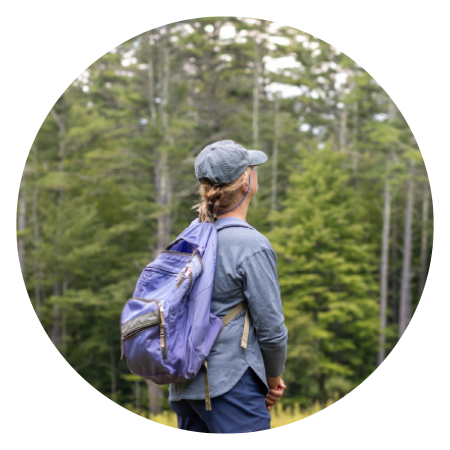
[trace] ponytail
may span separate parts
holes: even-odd
[[[210,222],[214,223],[220,213],[225,211],[235,203],[236,196],[240,190],[242,183],[246,181],[247,177],[251,171],[250,167],[245,170],[245,178],[243,182],[241,180],[241,176],[236,180],[231,183],[213,184],[209,179],[205,178],[201,179],[198,193],[201,197],[201,201],[192,207],[192,209],[197,209],[199,222]]]

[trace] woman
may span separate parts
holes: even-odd
[[[218,231],[216,263],[211,303],[211,312],[222,318],[237,305],[246,299],[250,320],[247,348],[240,347],[245,314],[244,310],[229,323],[217,339],[207,359],[209,388],[212,407],[210,412],[205,409],[205,371],[201,370],[191,382],[170,385],[169,396],[170,405],[177,414],[179,428],[192,431],[216,433],[238,433],[270,429],[270,410],[282,396],[285,386],[281,377],[286,359],[287,331],[285,327],[276,268],[276,255],[268,240],[253,228],[231,227]],[[207,146],[197,157],[195,163],[195,172],[200,184],[201,202],[196,206],[200,222],[215,222],[218,230],[224,222],[231,219],[245,222],[249,203],[258,190],[257,174],[255,167],[267,161],[267,156],[261,151],[246,149],[233,141],[225,140]]]

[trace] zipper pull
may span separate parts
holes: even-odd
[[[176,279],[178,282],[176,286],[177,286],[178,289],[184,281],[184,280],[188,278],[188,277],[192,272],[191,268],[189,266],[185,266],[180,273]]]
[[[167,354],[166,343],[164,325],[165,327],[165,322],[164,311],[162,306],[158,301],[158,305],[160,312],[160,344],[164,360],[165,359],[167,359]]]
[[[182,277],[184,270],[185,272],[186,267],[183,267],[183,268],[180,272],[175,281],[177,281]]]

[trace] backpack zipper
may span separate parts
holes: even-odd
[[[176,285],[178,289],[184,281],[189,275],[189,286],[187,291],[189,292],[190,289],[192,284],[193,280],[192,270],[187,266],[185,266],[179,274],[175,281],[178,281],[177,285]]]
[[[160,252],[163,253],[177,254],[184,255],[189,255],[190,257],[189,262],[187,263],[188,265],[191,260],[195,255],[198,259],[201,267],[201,271],[199,275],[200,276],[201,275],[203,271],[203,267],[202,260],[198,252],[198,250],[194,249],[193,253],[189,253],[181,252],[167,250]]]
[[[164,330],[165,322],[164,312],[162,304],[157,300],[155,300],[158,305],[160,313],[160,344],[163,355],[163,359],[167,359],[166,339]]]
[[[167,359],[166,337],[165,332],[165,321],[164,310],[162,305],[159,300],[153,299],[146,299],[138,297],[132,297],[125,303],[124,308],[127,303],[132,300],[138,300],[143,301],[149,303],[156,303],[158,307],[159,315],[160,337],[160,342],[161,348],[163,355],[163,359]],[[120,360],[122,360],[124,355],[124,341],[134,335],[148,328],[158,325],[158,323],[156,323],[143,326],[139,327],[129,332],[125,335],[121,337],[121,356]]]
[[[177,283],[177,287],[178,289],[187,277],[188,275],[190,279],[190,283],[188,289],[188,293],[190,289],[193,281],[192,270],[189,266],[189,265],[192,260],[194,256],[197,256],[199,259],[201,267],[201,271],[199,275],[200,276],[201,275],[203,271],[203,267],[200,256],[198,254],[198,250],[194,249],[194,250],[185,266],[183,268],[176,279]],[[184,271],[184,275],[183,277],[183,273]]]

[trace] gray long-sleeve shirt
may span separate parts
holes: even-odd
[[[226,326],[216,341],[207,359],[210,394],[212,398],[222,395],[234,387],[247,369],[250,366],[267,387],[266,376],[275,377],[283,372],[286,358],[287,340],[287,330],[285,326],[277,274],[277,261],[275,253],[268,239],[256,230],[240,227],[229,227],[218,232],[216,266],[211,303],[211,312],[221,318],[243,300],[247,300],[250,316],[250,325],[247,349],[243,349],[240,344],[244,325],[244,310]],[[169,388],[169,400],[174,401],[182,399],[205,399],[204,367],[190,382],[171,384]]]

